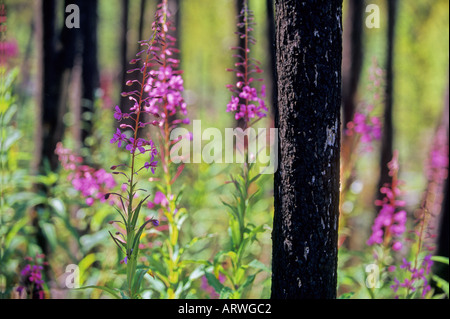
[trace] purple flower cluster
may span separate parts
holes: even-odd
[[[426,296],[427,292],[431,290],[427,277],[431,272],[431,267],[433,266],[433,262],[431,259],[431,255],[426,255],[419,267],[414,266],[403,257],[403,262],[400,268],[405,270],[406,272],[410,274],[409,278],[405,278],[402,282],[396,278],[394,278],[394,284],[390,287],[396,294],[400,287],[407,289],[407,293],[415,292],[418,289],[422,289],[421,296],[423,298]]]
[[[169,19],[171,15],[167,8],[168,6],[166,1],[162,1],[158,6],[157,14],[159,23],[154,26],[158,28],[158,36],[162,39],[153,45],[154,54],[157,59],[158,63],[152,65],[153,69],[150,72],[150,76],[143,90],[148,93],[149,101],[144,108],[146,112],[159,114],[162,118],[162,121],[170,121],[169,117],[173,116],[176,114],[186,116],[187,114],[186,104],[181,93],[184,91],[182,71],[178,69],[180,61],[173,56],[180,51],[175,48],[176,39],[168,33],[174,30],[171,20]],[[173,125],[180,122],[188,124],[190,120],[187,118],[176,120],[176,123],[170,123]]]
[[[117,185],[112,175],[108,173],[103,169],[96,170],[86,165],[82,165],[75,171],[73,176],[72,183],[73,187],[80,192],[82,196],[86,197],[86,204],[90,206],[94,203],[95,199],[105,202],[105,194],[107,193]]]
[[[111,174],[107,173],[104,169],[96,169],[87,165],[80,165],[82,162],[82,158],[72,153],[72,151],[63,147],[62,143],[60,141],[55,150],[61,164],[64,169],[70,172],[68,179],[76,190],[80,192],[82,196],[86,198],[86,204],[90,206],[97,200],[104,202],[106,201],[105,194],[109,193],[116,185],[116,182]]]
[[[183,84],[183,80],[178,71],[174,71],[175,67],[175,63],[178,63],[178,60],[172,59],[167,59],[168,66],[160,66],[158,70],[152,70],[151,73],[156,77],[151,77],[146,85],[145,90],[150,95],[151,99],[145,109],[149,112],[161,114],[163,120],[166,120],[166,116],[173,116],[179,111],[183,116],[187,114],[186,104],[182,96],[182,93],[184,89]],[[185,118],[182,123],[189,123],[189,119]],[[168,48],[166,51],[170,52]]]
[[[137,136],[138,131],[148,125],[159,126],[162,124],[161,117],[165,117],[161,110],[155,107],[156,100],[162,98],[162,94],[165,90],[159,81],[166,76],[170,78],[170,87],[179,88],[182,83],[178,77],[172,77],[172,72],[170,66],[159,72],[155,72],[152,68],[163,63],[161,57],[165,54],[169,54],[168,49],[164,54],[158,53],[165,42],[161,35],[161,30],[165,28],[160,24],[160,18],[158,11],[156,20],[152,25],[153,33],[152,37],[148,40],[139,41],[140,45],[147,48],[137,53],[135,58],[129,62],[133,65],[141,63],[142,67],[132,68],[126,72],[129,73],[140,72],[142,79],[127,80],[126,85],[131,87],[136,86],[139,88],[126,92],[122,92],[122,96],[132,100],[133,104],[128,111],[121,110],[119,106],[115,106],[114,118],[119,122],[126,120],[126,123],[120,124],[110,141],[111,144],[117,143],[119,149],[125,143],[127,149],[133,156],[133,160],[135,155],[150,153],[150,164],[154,162],[154,165],[146,165],[145,168],[153,167],[152,171],[153,173],[157,163],[153,160],[157,152],[156,148],[152,140]],[[179,101],[180,96],[171,91],[167,99],[171,102]],[[155,92],[155,94],[145,97],[144,94],[149,91]],[[145,121],[150,116],[154,117],[156,120]],[[125,132],[131,130],[131,136]],[[144,54],[145,58],[140,57]]]
[[[21,283],[16,290],[19,294],[20,297],[23,293],[25,291],[31,299],[45,299],[44,287],[43,286],[44,282],[42,274],[43,267],[38,260],[44,258],[44,255],[40,254],[36,256],[35,262],[30,256],[25,258],[28,262],[22,269],[20,273],[21,279]]]
[[[152,140],[148,140],[141,138],[127,137],[127,135],[120,130],[123,129],[130,128],[134,131],[136,130],[131,126],[126,124],[122,124],[116,131],[113,135],[113,137],[110,141],[111,145],[117,142],[119,149],[122,145],[122,142],[126,144],[126,148],[131,154],[135,154],[137,149],[141,155],[149,151],[152,157],[157,154],[156,148]],[[116,111],[114,115],[116,119],[121,118],[119,119],[125,118],[123,113],[121,113],[120,109],[116,105]],[[145,123],[139,122],[141,128],[150,123]]]
[[[225,86],[233,93],[230,101],[227,105],[226,112],[235,112],[235,119],[244,119],[245,123],[249,123],[251,119],[259,119],[266,116],[267,108],[264,102],[265,94],[265,88],[264,84],[259,91],[251,85],[256,81],[262,81],[261,77],[256,79],[250,75],[255,74],[259,74],[263,72],[259,65],[260,64],[257,60],[250,58],[250,44],[255,44],[255,39],[249,34],[253,30],[252,26],[254,25],[252,13],[248,9],[245,4],[239,16],[238,26],[240,30],[236,33],[240,38],[244,40],[244,47],[232,47],[233,50],[237,50],[238,53],[232,56],[238,60],[235,64],[235,69],[228,69],[226,71],[235,72],[238,79],[237,84]]]
[[[372,146],[370,145],[373,141],[381,139],[382,131],[382,127],[379,117],[366,115],[358,112],[355,112],[353,121],[347,122],[347,128],[346,133],[349,137],[354,134],[359,134],[361,137],[361,142],[366,146],[366,150],[372,150]]]
[[[381,200],[376,200],[375,203],[377,206],[381,206],[379,213],[375,219],[372,229],[372,233],[367,242],[367,245],[382,244],[386,246],[390,245],[394,251],[398,251],[404,246],[400,240],[401,237],[406,230],[407,212],[402,209],[398,210],[398,208],[403,207],[405,202],[397,198],[401,195],[401,191],[399,188],[399,182],[397,177],[399,168],[398,161],[398,152],[395,150],[393,159],[388,165],[390,170],[389,174],[392,178],[391,183],[384,186],[379,190],[385,197]]]
[[[449,154],[448,137],[448,133],[445,125],[441,125],[436,132],[430,152],[428,162],[426,166],[426,171],[428,182],[426,194],[426,205],[428,210],[432,216],[439,216],[443,199],[445,181],[448,176]],[[438,218],[434,218],[434,222],[437,223]],[[433,228],[438,225],[432,225]]]
[[[345,133],[348,136],[354,136],[358,137],[363,145],[365,151],[369,152],[373,150],[372,142],[382,139],[382,125],[379,117],[373,115],[373,112],[377,104],[380,100],[380,90],[382,89],[383,77],[383,70],[378,65],[376,59],[374,59],[370,68],[369,69],[369,84],[366,90],[370,93],[370,97],[368,101],[360,103],[359,108],[360,111],[355,111],[353,120],[347,123]]]

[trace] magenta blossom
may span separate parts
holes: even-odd
[[[72,184],[73,188],[79,192],[84,197],[87,205],[90,206],[94,204],[95,199],[105,203],[105,194],[109,193],[116,185],[116,183],[112,175],[108,173],[103,169],[96,169],[87,165],[81,165],[82,158],[73,154],[71,150],[64,148],[61,142],[59,142],[54,152],[57,154],[63,168],[69,172],[68,179]]]
[[[389,174],[392,178],[391,183],[384,186],[379,191],[384,194],[384,198],[375,202],[376,205],[381,207],[372,227],[372,233],[366,244],[370,246],[376,244],[389,245],[394,251],[398,251],[402,249],[403,245],[400,239],[406,229],[407,214],[405,210],[399,209],[405,205],[404,201],[397,199],[401,195],[401,191],[398,186],[399,182],[397,177],[399,168],[398,161],[398,152],[395,150],[393,159],[388,165],[390,170]]]
[[[171,122],[170,125],[173,125],[171,117],[178,113],[178,118],[187,116],[187,111],[186,104],[182,95],[184,88],[183,79],[181,75],[182,71],[178,70],[179,63],[180,61],[173,56],[179,51],[175,47],[176,39],[168,33],[173,31],[172,23],[170,19],[171,14],[167,9],[167,3],[158,5],[157,15],[159,16],[159,34],[161,41],[154,46],[154,54],[158,62],[151,65],[152,69],[150,72],[151,76],[148,80],[144,88],[149,97],[146,101],[144,108],[145,111],[152,114],[157,113],[162,117],[161,122]]]
[[[153,202],[149,201],[148,202],[147,204],[149,208],[153,208],[157,205],[164,207],[167,207],[169,204],[169,202],[165,194],[159,191],[157,191],[154,196],[154,198]]]
[[[366,150],[372,150],[372,146],[370,144],[374,141],[381,139],[382,132],[382,128],[381,123],[378,117],[365,115],[356,111],[353,121],[347,122],[347,128],[346,133],[349,137],[354,134],[358,134],[361,138],[361,142],[366,146]]]
[[[47,265],[47,262],[41,261],[45,256],[42,254],[38,254],[34,259],[30,257],[25,258],[28,262],[22,269],[20,273],[20,285],[16,290],[21,296],[24,291],[28,294],[28,298],[35,299],[45,299],[44,286],[44,282],[42,273],[43,269],[43,265]]]
[[[259,92],[253,85],[255,81],[262,81],[262,79],[253,77],[252,74],[258,74],[263,72],[259,65],[260,63],[250,57],[250,45],[255,43],[255,39],[249,34],[253,31],[254,19],[246,5],[239,15],[240,20],[238,24],[240,31],[236,32],[242,40],[244,38],[244,47],[232,47],[239,52],[232,57],[238,58],[234,69],[227,70],[235,73],[238,80],[235,85],[227,85],[227,87],[233,94],[230,101],[227,105],[226,112],[235,112],[235,120],[243,119],[247,126],[251,119],[259,119],[266,116],[267,108],[263,99],[265,96],[265,87],[263,84]]]
[[[159,162],[155,161],[154,160],[154,156],[156,155],[152,154],[151,157],[150,162],[146,162],[144,165],[144,169],[145,167],[148,171],[149,167],[154,175],[155,173],[155,168],[157,167],[157,163]]]

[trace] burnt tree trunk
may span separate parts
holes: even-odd
[[[95,94],[96,90],[99,88],[100,80],[97,52],[97,24],[98,16],[97,12],[98,8],[98,0],[85,0],[81,2],[80,10],[83,14],[81,16],[81,30],[83,38],[82,69],[83,96],[81,106],[82,119],[81,136],[82,146],[87,147],[86,140],[87,137],[92,135],[92,117],[94,112]]]
[[[385,91],[385,106],[383,118],[383,132],[381,144],[380,169],[380,173],[376,197],[377,199],[381,199],[383,195],[379,190],[385,184],[390,182],[391,178],[389,175],[388,163],[392,160],[393,154],[393,138],[394,134],[393,121],[393,101],[394,79],[393,65],[394,55],[394,49],[395,27],[396,22],[397,0],[387,0],[388,8],[388,19],[387,42],[386,76]],[[377,206],[377,212],[381,208]]]
[[[277,93],[277,88],[276,81],[277,77],[276,60],[276,36],[274,16],[274,0],[266,0],[267,20],[267,36],[269,40],[268,42],[269,50],[270,69],[271,87],[271,94],[272,116],[274,119],[276,115],[275,111],[278,98]]]
[[[278,299],[335,298],[337,287],[337,251],[339,207],[340,143],[341,76],[342,44],[342,0],[323,1],[275,0],[277,34],[276,39],[278,86],[278,110],[275,125],[279,130],[279,168],[275,174],[274,195],[274,205],[275,209],[273,230],[272,297]]]

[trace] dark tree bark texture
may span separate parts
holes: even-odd
[[[330,299],[336,297],[337,275],[337,252],[339,205],[341,81],[342,41],[342,0],[323,1],[275,0],[278,89],[278,107],[275,125],[279,130],[279,167],[275,174],[274,197],[275,209],[273,231],[272,299]]]

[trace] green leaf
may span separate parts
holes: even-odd
[[[445,293],[448,297],[449,295],[449,282],[448,282],[442,278],[436,275],[433,275],[432,278],[436,283],[437,285],[437,287],[441,288]]]
[[[133,213],[133,215],[130,226],[131,226],[131,229],[134,229],[136,225],[140,211],[142,205],[147,199],[151,195],[147,195],[143,200],[141,200]]]
[[[260,261],[256,259],[254,259],[247,265],[250,267],[261,270],[265,271],[269,273],[271,273],[271,271],[265,264]]]
[[[243,291],[246,287],[247,287],[251,285],[253,283],[256,276],[258,272],[257,273],[247,277],[246,281],[239,287],[238,291],[239,291],[241,295]]]
[[[438,256],[433,256],[432,255],[431,260],[449,265],[449,259],[448,257]]]
[[[154,220],[150,219],[146,221],[141,225],[141,226],[136,234],[134,238],[133,245],[131,246],[133,250],[133,253],[137,252],[138,244],[139,246],[140,237],[144,229],[147,224],[153,221]]]
[[[216,292],[220,294],[224,288],[225,287],[213,274],[206,272],[205,275],[209,284],[210,285],[214,288]]]
[[[80,279],[80,283],[83,283],[85,280],[86,273],[88,268],[97,260],[95,254],[93,253],[91,253],[86,256],[78,263],[79,269]]]
[[[132,287],[132,295],[134,296],[138,294],[139,292],[142,281],[145,275],[148,271],[151,268],[146,268],[148,269],[138,269],[134,277],[134,281]]]
[[[5,237],[5,241],[4,243],[5,247],[8,247],[13,239],[14,239],[19,231],[26,225],[28,221],[28,217],[24,217],[19,220],[15,221],[15,222],[9,230]]]
[[[58,243],[57,238],[55,226],[53,224],[41,221],[39,221],[39,224],[42,230],[44,235],[46,238],[52,249],[53,250],[55,250],[57,246]]]
[[[234,293],[233,292],[229,287],[224,286],[222,290],[220,291],[219,298],[222,299],[229,299],[233,298]]]
[[[22,137],[22,136],[21,132],[17,131],[12,131],[11,133],[10,131],[4,142],[2,141],[0,141],[0,148],[4,151],[8,151],[9,148]]]
[[[237,208],[233,206],[230,204],[229,204],[222,200],[222,204],[229,208],[230,210],[231,215],[237,220],[239,221],[240,220],[239,215]]]
[[[255,181],[261,176],[261,173],[258,174],[251,179],[250,178],[249,185],[253,183]]]

